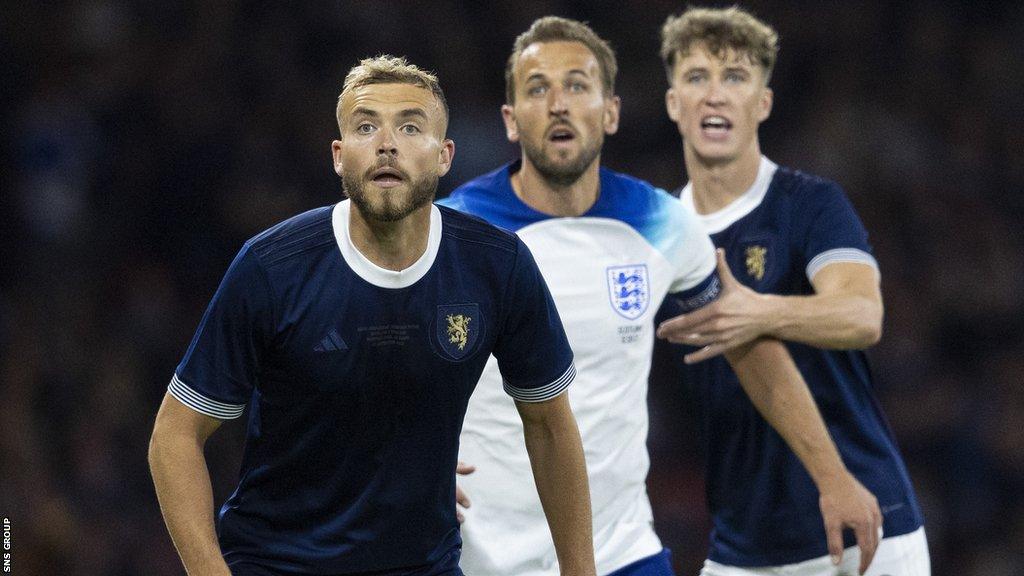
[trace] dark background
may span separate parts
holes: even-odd
[[[3,61],[0,323],[0,514],[11,518],[15,574],[160,575],[183,573],[159,514],[145,460],[152,417],[218,280],[244,240],[289,215],[338,200],[341,186],[330,165],[329,143],[335,136],[334,104],[345,73],[361,57],[386,52],[401,54],[439,74],[451,107],[456,167],[442,182],[440,194],[516,155],[500,125],[504,64],[514,38],[538,16],[556,14],[588,21],[619,52],[622,129],[605,144],[604,163],[670,189],[685,182],[678,134],[664,113],[658,30],[667,15],[684,9],[683,3],[626,1],[374,2],[157,2],[98,0],[86,2],[8,3],[0,17],[0,53]],[[774,79],[775,111],[761,129],[762,147],[778,163],[825,175],[842,183],[869,228],[881,267],[887,312],[883,340],[872,351],[879,395],[897,434],[924,509],[935,575],[1024,575],[1024,240],[1020,229],[1024,210],[1024,4],[1017,2],[919,2],[753,2],[745,5],[778,29],[782,47]],[[707,524],[693,410],[679,387],[652,389],[651,491],[659,533],[674,553],[681,575],[695,574],[704,556]],[[236,482],[245,419],[225,425],[207,447],[218,506]]]

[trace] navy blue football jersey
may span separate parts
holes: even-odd
[[[709,559],[724,564],[740,566],[784,565],[827,555],[826,539],[818,502],[818,491],[804,467],[775,430],[757,413],[725,359],[719,357],[683,368],[685,381],[695,388],[702,416],[709,508],[714,518]],[[715,245],[725,250],[728,264],[737,279],[758,292],[787,295],[814,294],[810,279],[823,267],[835,262],[858,262],[877,267],[863,226],[841,188],[833,182],[779,167],[763,158],[757,180],[749,191],[721,211],[701,217]],[[907,472],[890,429],[873,392],[872,375],[863,350],[826,350],[789,342],[787,347],[806,381],[846,466],[877,498],[884,517],[884,536],[907,534],[922,525],[922,517]],[[681,190],[681,201],[693,208],[692,194],[688,187]],[[847,535],[847,547],[856,543]]]
[[[427,252],[409,268],[396,272],[377,267],[354,248],[348,233],[349,201],[298,215],[249,240],[231,265],[171,382],[169,392],[190,408],[219,419],[238,417],[249,404],[248,432],[238,487],[219,512],[218,533],[224,557],[232,568],[250,565],[285,574],[459,574],[461,538],[455,515],[455,469],[463,417],[470,396],[491,353],[498,359],[505,392],[517,400],[531,402],[551,399],[565,390],[575,373],[572,355],[555,306],[529,250],[517,237],[465,214],[433,206]]]

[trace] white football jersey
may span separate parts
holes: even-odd
[[[667,193],[636,179],[602,168],[600,199],[582,217],[554,218],[530,209],[515,196],[508,180],[512,164],[460,187],[442,203],[515,231],[530,248],[552,294],[574,352],[577,376],[568,393],[583,441],[591,492],[597,572],[602,575],[661,551],[662,546],[652,527],[652,515],[645,484],[649,463],[646,442],[648,428],[647,385],[655,327],[652,320],[666,294],[677,293],[684,301],[705,303],[718,292],[713,245],[694,214]],[[503,393],[496,361],[492,356],[468,405],[458,459],[476,466],[477,472],[457,479],[472,502],[462,526],[463,548],[462,567],[468,575],[558,575],[556,554],[536,489],[524,441],[522,424],[513,400]]]

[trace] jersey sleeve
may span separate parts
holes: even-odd
[[[810,220],[806,223],[804,239],[802,244],[806,276],[810,280],[822,269],[830,264],[838,262],[851,262],[862,263],[879,269],[868,241],[867,232],[847,197],[837,184],[833,183],[814,192],[813,205],[799,213],[810,215]]]
[[[493,352],[497,360],[505,391],[516,400],[527,402],[542,402],[558,396],[566,389],[575,376],[573,356],[557,310],[548,288],[527,246],[517,238],[517,254],[502,307],[504,312],[503,325]]]
[[[178,366],[167,391],[178,400],[193,410],[218,419],[233,419],[240,416],[252,393],[258,374],[263,347],[272,325],[270,292],[267,280],[255,256],[246,245],[232,263],[208,306],[182,361]]]
[[[669,289],[669,295],[680,308],[680,312],[687,313],[697,309],[716,299],[721,291],[721,286],[716,270],[716,262],[714,246],[697,216],[680,202],[678,208],[681,220],[680,227],[682,233],[678,240],[679,245],[673,248],[672,257],[675,268],[675,275]]]

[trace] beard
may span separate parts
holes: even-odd
[[[393,161],[385,157],[384,161],[379,161],[361,176],[344,170],[341,176],[344,194],[354,203],[365,218],[381,222],[395,222],[401,220],[433,200],[440,176],[430,172],[415,180],[411,180],[405,172],[397,168]],[[404,182],[408,183],[408,191],[404,194],[394,189],[384,190],[377,193],[379,200],[374,203],[363,184],[370,179],[369,174],[382,167],[391,167],[400,171]]]
[[[521,139],[523,153],[534,166],[544,179],[557,187],[565,188],[575,183],[600,154],[603,143],[603,134],[599,132],[596,138],[584,143],[575,159],[568,162],[561,162],[551,157],[555,155],[562,156],[567,151],[560,151],[552,154],[545,150],[547,140],[542,140],[539,146],[529,139]]]

